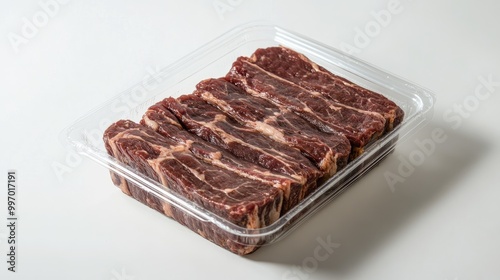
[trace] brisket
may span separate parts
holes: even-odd
[[[386,120],[386,130],[390,131],[400,123],[404,116],[403,110],[392,101],[382,95],[359,86],[343,78],[333,74],[324,68],[313,62],[303,55],[285,47],[271,47],[263,49],[259,49],[254,52],[249,61],[256,64],[262,69],[307,89],[322,93],[325,96],[338,103],[367,111],[372,111],[381,114]]]
[[[303,119],[286,108],[277,106],[264,99],[245,94],[240,88],[222,79],[211,79],[200,82],[197,86],[197,90],[193,93],[202,98],[207,102],[217,107],[236,120],[240,123],[252,128],[269,137],[276,141],[298,149],[329,177],[345,166],[349,157],[350,149],[349,141],[342,135],[338,134],[330,134],[324,133],[318,130]]]

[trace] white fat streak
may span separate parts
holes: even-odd
[[[158,130],[159,126],[159,124],[157,122],[153,121],[146,115],[144,115],[143,118],[144,121],[147,126],[156,131]]]
[[[221,159],[222,157],[222,153],[220,151],[216,151],[218,152],[210,153],[211,157],[209,157],[215,161],[217,161]]]
[[[226,120],[226,116],[222,114],[217,114],[216,116],[215,114],[214,121],[214,122],[218,122],[220,121],[225,122]]]
[[[252,229],[256,229],[261,227],[260,219],[259,218],[258,213],[259,207],[257,206],[255,206],[252,212],[247,214],[248,223],[247,224],[247,228]]]
[[[162,201],[162,209],[164,214],[169,217],[174,218],[172,206],[168,203],[162,200],[161,203]]]
[[[123,131],[118,133],[113,137],[108,139],[108,143],[110,146],[112,150],[114,156],[115,156],[116,158],[119,153],[118,148],[116,146],[116,140],[119,140],[117,139],[122,138],[126,131]]]
[[[247,59],[253,63],[257,61],[257,57],[255,53],[251,55],[251,56]]]
[[[216,106],[223,109],[225,111],[231,111],[231,107],[224,101],[217,98],[211,93],[207,91],[203,91],[201,95],[201,98],[208,103]]]
[[[270,222],[268,223],[270,224],[274,223],[280,216],[281,209],[282,209],[283,200],[282,197],[276,206],[276,208],[272,208],[270,212],[269,213]],[[263,218],[262,220],[262,224],[263,222],[265,227],[267,224],[266,225]]]
[[[342,107],[356,111],[363,114],[367,114],[372,116],[382,121],[384,124],[385,125],[386,120],[384,116],[381,114],[376,112],[364,110],[346,105],[342,103],[341,107]],[[333,105],[329,107],[334,107]],[[333,100],[332,102],[334,102]],[[336,104],[338,104],[337,102]]]
[[[310,91],[311,95],[319,97],[323,97],[322,96],[319,92],[315,91]]]
[[[258,131],[262,133],[279,142],[286,143],[283,132],[280,130],[272,126],[265,122],[267,120],[274,120],[277,118],[273,117],[269,117],[264,120],[264,122],[259,121],[253,122],[253,127]]]
[[[334,155],[333,151],[330,150],[321,161],[319,164],[320,169],[327,172],[326,173],[323,177],[328,177],[328,178],[334,175],[337,171],[337,166],[336,162],[337,162],[338,155]]]

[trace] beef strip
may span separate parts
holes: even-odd
[[[372,111],[383,115],[386,120],[386,131],[390,131],[400,123],[404,116],[403,110],[392,101],[382,95],[359,86],[343,78],[333,74],[324,68],[313,62],[303,55],[285,47],[268,47],[270,48],[259,49],[254,52],[249,61],[257,65],[261,68],[280,77],[307,89],[322,93],[325,96],[336,102],[356,108],[368,111]]]
[[[244,177],[232,172],[207,163],[198,159],[183,145],[179,145],[148,128],[127,120],[121,120],[109,127],[104,134],[105,146],[109,154],[121,162],[133,168],[205,209],[237,225],[250,229],[260,228],[271,224],[276,221],[281,211],[283,192],[279,189],[264,183]],[[132,183],[125,181],[130,194],[140,201],[188,226],[201,235],[238,254],[246,254],[256,249],[254,245],[242,246],[229,240],[229,236],[215,229],[215,225],[203,223],[149,194]]]
[[[161,183],[166,187],[173,190],[206,209],[227,219],[237,225],[248,228],[258,228],[271,223],[277,219],[281,210],[282,194],[281,190],[255,180],[243,177],[235,173],[207,163],[198,159],[189,151],[185,145],[180,145],[160,135],[148,128],[129,121],[119,121],[108,128],[105,133],[105,141],[108,152],[124,163],[135,168],[143,174]]]
[[[281,214],[283,214],[299,202],[302,185],[298,181],[286,175],[275,173],[267,169],[260,166],[236,157],[230,153],[216,146],[185,130],[178,121],[176,117],[165,107],[160,102],[148,108],[140,123],[151,128],[160,134],[180,145],[186,145],[190,152],[199,159],[224,169],[237,173],[238,175],[269,184],[283,191],[283,204]]]
[[[317,179],[323,175],[310,161],[301,154],[299,150],[286,146],[267,137],[255,130],[241,125],[210,104],[206,103],[203,99],[191,94],[192,95],[184,95],[176,99],[172,98],[168,98],[163,101],[163,105],[169,109],[177,118],[187,130],[197,135],[206,141],[214,144],[240,158],[262,166],[274,172],[287,175],[295,179],[302,185],[302,189],[299,195],[299,200],[317,187]]]
[[[352,158],[359,156],[363,151],[365,146],[375,140],[383,134],[385,127],[385,120],[380,114],[361,110],[340,104],[325,98],[319,93],[307,90],[295,84],[266,71],[254,64],[249,62],[248,58],[240,57],[233,64],[233,66],[226,77],[227,80],[241,87],[248,93],[252,95],[267,99],[281,106],[287,106],[293,111],[314,125],[319,129],[325,132],[338,132],[344,135],[349,139],[352,148],[351,155]]]
[[[222,78],[218,79],[211,79],[200,82],[197,86],[197,90],[193,93],[215,106],[242,124],[252,128],[273,139],[284,144],[298,149],[313,162],[321,170],[329,177],[345,166],[347,162],[351,148],[348,140],[343,135],[337,134],[330,134],[324,133],[318,130],[303,119],[286,108],[277,106],[267,100],[246,94],[241,89]]]

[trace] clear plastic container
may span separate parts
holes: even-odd
[[[117,178],[123,178],[134,190],[136,199],[169,216],[174,212],[174,218],[197,233],[201,227],[215,234],[208,239],[238,254],[248,254],[263,245],[275,242],[291,231],[321,207],[329,202],[393,150],[394,146],[430,119],[434,100],[433,94],[429,91],[330,47],[274,25],[255,23],[237,27],[162,70],[148,80],[140,83],[94,110],[61,133],[64,142],[109,169]],[[237,226],[201,207],[168,190],[160,184],[136,172],[107,154],[102,139],[103,132],[112,123],[121,119],[128,119],[138,122],[148,107],[169,96],[175,97],[192,92],[199,81],[208,78],[224,76],[230,68],[233,61],[240,56],[249,56],[258,48],[274,46],[282,45],[296,50],[332,72],[364,87],[384,95],[395,102],[404,110],[405,119],[398,127],[368,147],[364,153],[335,175],[309,196],[271,225],[257,229],[248,229]]]

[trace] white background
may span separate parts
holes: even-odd
[[[41,4],[51,1],[2,1],[0,13],[0,187],[0,279],[103,279],[107,280],[192,279],[421,279],[459,280],[500,279],[500,173],[498,166],[500,155],[500,110],[500,22],[498,1],[421,1],[399,0],[399,9],[383,27],[371,30],[369,41],[361,45],[359,31],[375,24],[375,14],[389,6],[390,0],[364,1],[272,1],[229,0],[169,1],[66,1],[45,11]],[[267,20],[336,48],[349,44],[357,49],[353,55],[390,72],[430,89],[437,94],[434,115],[427,126],[398,146],[392,155],[282,241],[265,247],[246,257],[237,256],[214,245],[185,228],[127,197],[113,186],[106,170],[89,159],[76,156],[58,141],[59,134],[67,126],[100,104],[140,81],[150,70],[166,66],[231,28],[252,20]],[[6,172],[9,168],[18,170],[18,261],[15,274],[7,271]],[[420,149],[416,142],[430,140],[434,129],[442,129],[447,137],[445,143],[435,143],[435,151],[391,189],[383,174],[398,173],[398,165]],[[326,260],[317,262],[317,267],[304,267],[313,257],[319,238],[341,244]],[[497,82],[489,88],[482,84],[480,77]],[[474,95],[477,88],[487,95],[480,100]],[[453,111],[465,104],[463,115]],[[35,23],[35,30],[24,27]]]

